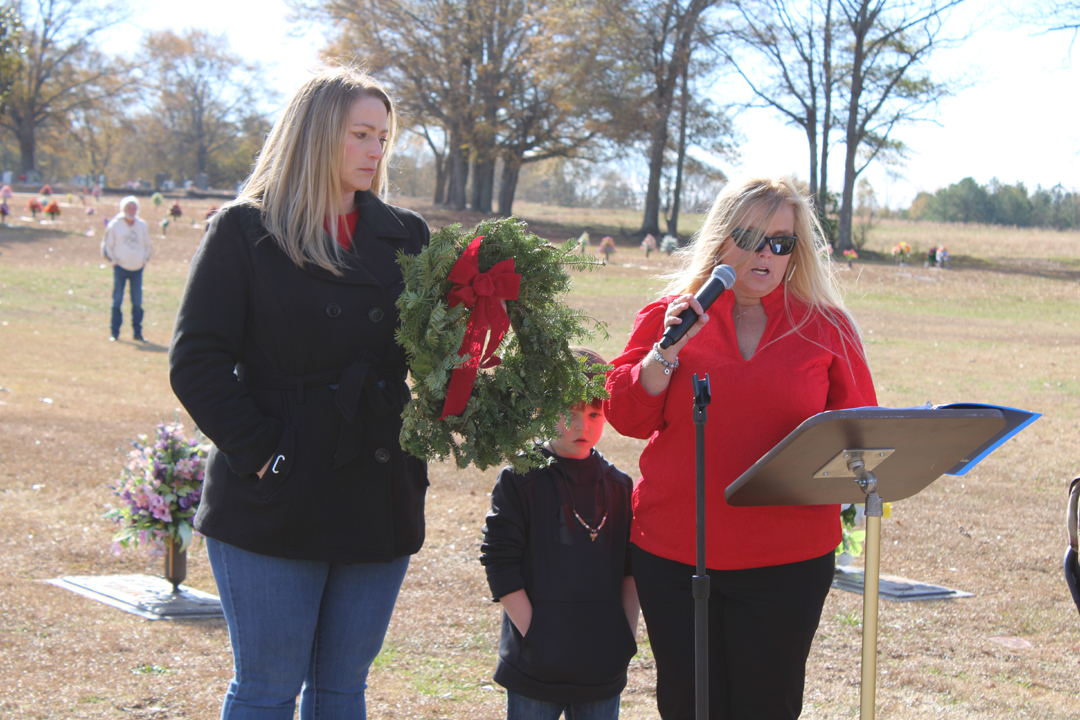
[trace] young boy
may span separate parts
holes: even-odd
[[[487,515],[481,556],[493,598],[503,604],[504,616],[495,680],[507,689],[507,720],[557,720],[564,712],[567,720],[614,720],[618,717],[620,693],[626,684],[628,663],[635,653],[639,604],[630,566],[629,541],[633,481],[594,450],[606,424],[602,399],[575,406],[559,425],[560,435],[544,444],[543,453],[556,459],[551,465],[520,475],[508,467],[502,470],[492,493],[492,509]],[[588,366],[606,364],[594,351],[574,349]]]

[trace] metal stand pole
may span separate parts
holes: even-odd
[[[866,552],[864,579],[863,633],[860,720],[874,720],[875,714],[879,583],[880,541],[881,515],[870,515],[870,498],[867,497],[866,515],[867,529],[865,548]],[[881,504],[880,497],[877,504]]]
[[[847,467],[856,475],[856,480],[866,494],[865,514],[867,525],[865,544],[864,594],[860,711],[860,720],[875,720],[879,584],[881,519],[883,515],[883,501],[876,491],[876,478],[873,473],[866,470],[861,452],[852,454]]]
[[[710,593],[710,580],[705,569],[705,528],[706,524],[705,501],[705,439],[704,432],[707,415],[706,407],[711,401],[710,383],[708,373],[702,381],[695,373],[692,379],[694,394],[694,412],[693,417],[696,428],[697,474],[696,516],[697,528],[697,560],[696,573],[692,580],[692,592],[695,603],[695,684],[696,720],[709,720],[708,648],[708,600]]]

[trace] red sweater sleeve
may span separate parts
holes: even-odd
[[[649,395],[640,383],[641,362],[662,335],[664,316],[671,298],[663,298],[650,304],[640,311],[637,317],[628,342],[622,354],[613,360],[613,370],[609,373],[606,386],[610,397],[605,403],[605,412],[607,420],[614,429],[625,436],[645,439],[664,427],[663,413],[666,397],[666,391],[656,396]]]

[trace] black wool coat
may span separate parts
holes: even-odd
[[[395,303],[404,286],[396,253],[418,254],[429,240],[429,228],[418,214],[385,204],[371,193],[356,193],[359,217],[347,263],[340,276],[310,265],[300,268],[282,252],[261,223],[258,209],[232,205],[215,216],[193,260],[176,322],[169,358],[172,389],[200,429],[213,443],[194,527],[204,535],[252,552],[284,558],[339,562],[384,562],[419,551],[424,539],[424,498],[428,482],[425,463],[404,453],[398,442],[402,411],[409,398],[406,355],[393,337],[399,318]],[[261,480],[256,474],[269,459],[272,464]]]

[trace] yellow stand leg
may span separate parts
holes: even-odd
[[[875,714],[877,651],[877,635],[879,586],[881,516],[866,515],[864,589],[860,720],[874,720]]]

